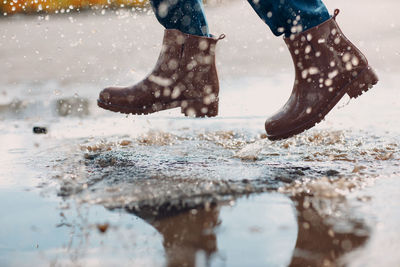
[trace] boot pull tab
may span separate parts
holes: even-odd
[[[340,11],[339,9],[335,9],[334,12],[334,16],[332,17],[336,20],[337,15],[341,12]]]
[[[226,36],[225,34],[222,34],[218,37],[217,41],[224,39]]]

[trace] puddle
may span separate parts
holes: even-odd
[[[248,265],[287,266],[337,266],[359,261],[359,256],[375,237],[374,210],[364,210],[370,204],[386,200],[382,195],[377,201],[372,194],[361,194],[386,177],[398,177],[399,165],[399,140],[397,135],[350,129],[314,129],[288,140],[275,142],[268,141],[262,131],[252,126],[258,124],[259,118],[222,118],[214,120],[197,120],[172,117],[160,118],[142,117],[133,119],[106,117],[95,118],[90,111],[86,117],[68,116],[64,119],[42,120],[49,126],[46,134],[34,135],[31,128],[38,124],[36,119],[16,120],[17,127],[2,126],[3,138],[8,144],[2,152],[3,170],[3,204],[14,202],[15,210],[2,225],[1,239],[15,241],[0,244],[0,264],[7,266],[22,266],[20,259],[28,259],[39,264],[80,265],[90,266],[98,264],[148,266],[239,266]],[[34,214],[22,216],[23,211],[43,207]],[[16,232],[13,223],[23,230]],[[237,123],[243,128],[233,128]],[[400,220],[399,215],[391,220]],[[240,257],[244,253],[250,257]]]
[[[144,220],[156,229],[162,237],[166,263],[172,265],[201,266],[205,263],[212,266],[229,265],[240,266],[252,259],[254,264],[263,262],[267,265],[287,265],[334,266],[344,261],[347,254],[367,244],[371,234],[370,218],[356,211],[354,207],[372,200],[369,196],[354,198],[354,194],[372,186],[379,177],[392,175],[398,171],[398,139],[388,137],[367,136],[362,132],[344,131],[314,130],[286,141],[270,142],[257,132],[215,131],[205,129],[200,135],[197,129],[176,127],[170,131],[152,130],[142,134],[84,139],[76,139],[68,145],[73,156],[62,160],[62,168],[54,167],[59,174],[54,179],[60,184],[58,195],[84,205],[100,205],[114,212],[122,209]],[[238,251],[244,251],[254,256],[245,259],[237,258]],[[391,152],[391,158],[376,158]],[[288,211],[283,215],[282,202]],[[290,227],[285,224],[284,216],[288,219]],[[268,216],[264,220],[261,215],[266,212]],[[269,241],[270,233],[276,240]],[[289,239],[286,230],[291,233]],[[264,230],[266,235],[262,242]]]

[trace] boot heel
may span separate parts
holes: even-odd
[[[192,117],[214,117],[218,115],[218,108],[219,102],[218,98],[216,99],[212,102],[208,104],[205,104],[203,98],[199,98],[201,99],[192,100],[182,101],[181,106],[181,111],[185,116]]]
[[[356,98],[373,87],[378,81],[378,78],[374,71],[368,65],[367,69],[357,76],[355,80],[351,83],[350,87],[351,89],[346,93],[352,98]]]

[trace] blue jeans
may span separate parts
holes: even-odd
[[[293,34],[301,32],[318,25],[330,18],[330,16],[327,9],[321,0],[247,0],[261,19],[269,26],[273,33],[277,36],[284,34],[287,37]],[[206,19],[203,7],[202,0],[150,0],[152,6],[158,20],[166,29],[177,29],[185,33],[202,36],[210,36]]]

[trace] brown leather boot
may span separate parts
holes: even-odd
[[[336,21],[336,17],[340,11],[336,9],[333,17],[319,25],[299,34],[284,39],[288,47],[295,65],[295,83],[290,98],[281,110],[266,121],[265,126],[268,138],[272,140],[284,139],[300,133],[312,127],[321,121],[346,93],[352,98],[356,98],[378,82],[377,76],[368,64],[366,57],[344,36]]]
[[[204,117],[210,117],[217,116],[218,112],[218,104],[219,84],[215,62],[215,51],[216,43],[226,36],[222,35],[218,38],[213,38],[197,36],[183,33],[178,30],[170,29],[166,29],[164,35],[163,46],[156,65],[152,72],[143,80],[134,86],[122,88],[112,87],[104,89],[100,94],[98,101],[98,106],[108,110],[130,114],[147,114],[172,108],[181,107],[181,112],[187,116]]]

